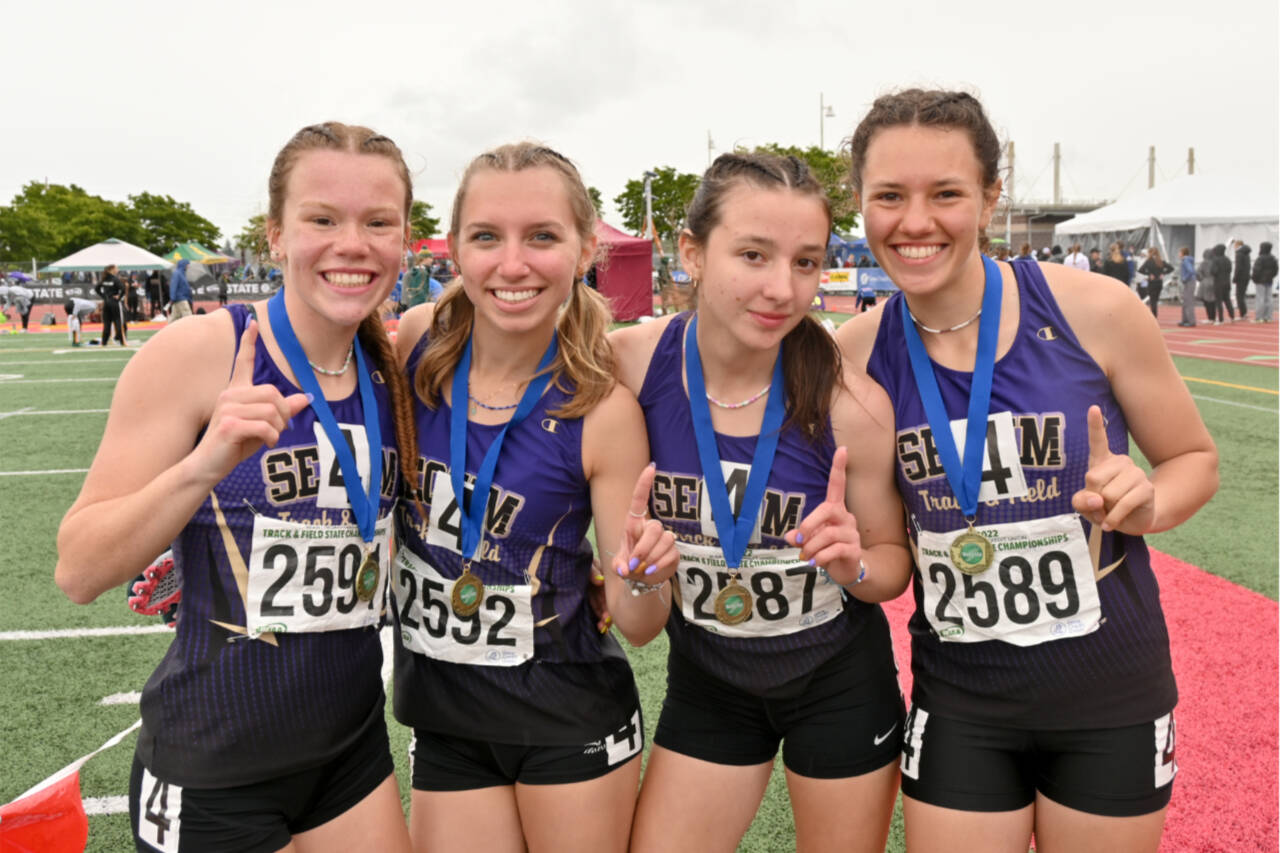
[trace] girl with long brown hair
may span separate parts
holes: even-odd
[[[889,393],[896,423],[896,473],[916,557],[911,621],[913,692],[901,762],[906,843],[913,853],[962,850],[1024,853],[1034,833],[1037,849],[1156,851],[1176,769],[1173,710],[1177,697],[1159,594],[1143,535],[1179,525],[1209,499],[1217,485],[1217,451],[1167,353],[1157,324],[1126,284],[1061,265],[993,262],[977,249],[1000,194],[1000,143],[978,100],[965,92],[910,90],[879,97],[852,136],[852,181],[873,252],[899,290],[884,304],[841,327],[837,336],[847,359]],[[1149,475],[1128,456],[1130,432],[1153,468]]]
[[[682,264],[696,282],[695,310],[613,333],[620,378],[639,396],[658,473],[650,508],[676,538],[681,557],[669,620],[668,688],[638,807],[632,847],[638,851],[735,850],[762,800],[780,744],[800,849],[883,850],[897,787],[897,759],[903,714],[886,619],[876,603],[899,595],[908,580],[909,560],[891,469],[893,434],[888,399],[871,383],[846,375],[833,339],[808,312],[817,291],[831,220],[825,194],[802,160],[736,152],[719,157],[704,174],[679,241]]]

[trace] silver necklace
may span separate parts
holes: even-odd
[[[922,330],[934,334],[942,334],[960,330],[968,326],[978,319],[983,311],[980,305],[976,312],[966,320],[958,324],[948,328],[942,329],[936,329],[928,326],[921,322],[913,315],[908,307],[908,313],[911,317],[912,321]]]
[[[713,397],[708,391],[705,395],[708,401],[721,408],[730,410],[743,408],[755,402],[768,394],[771,389],[771,385],[767,385],[759,391],[744,400],[735,403],[723,401]]]
[[[343,365],[340,369],[332,370],[323,367],[313,362],[308,359],[308,363],[316,372],[330,376],[339,376],[345,374],[350,367],[354,351],[354,341],[347,354]]]

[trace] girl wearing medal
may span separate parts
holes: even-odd
[[[977,99],[962,92],[908,90],[879,98],[851,138],[852,179],[873,253],[899,290],[885,304],[840,328],[838,338],[848,361],[880,384],[894,403],[897,478],[915,547],[912,705],[901,761],[907,843],[909,850],[1025,851],[1034,832],[1037,849],[1157,850],[1176,769],[1173,710],[1176,693],[1159,593],[1142,535],[1176,526],[1202,506],[1217,488],[1217,451],[1168,355],[1153,317],[1125,286],[1101,275],[1052,264],[993,262],[977,248],[1000,193],[998,140]],[[1152,467],[1148,475],[1127,454],[1130,434]]]
[[[369,129],[330,122],[301,129],[280,152],[271,171],[268,234],[272,256],[282,265],[284,286],[272,299],[218,311],[162,331],[131,360],[118,382],[103,441],[79,497],[60,526],[57,582],[71,599],[84,604],[127,579],[170,544],[183,581],[183,604],[173,643],[141,694],[142,721],[130,785],[131,821],[139,851],[409,850],[386,733],[379,638],[390,566],[392,511],[402,470],[411,473],[414,444],[409,396],[377,312],[394,284],[408,233],[411,184],[399,148]]]
[[[575,166],[543,146],[521,143],[486,152],[469,165],[456,195],[448,241],[462,277],[435,305],[414,308],[402,317],[397,344],[415,389],[420,455],[414,488],[427,510],[421,519],[402,513],[403,545],[393,566],[397,624],[395,707],[397,719],[413,727],[411,831],[416,850],[626,850],[638,782],[643,732],[633,674],[617,641],[600,631],[587,600],[593,556],[582,544],[590,522],[613,567],[605,570],[609,611],[632,644],[644,643],[660,631],[670,603],[668,579],[677,561],[673,541],[645,512],[652,478],[642,416],[632,394],[614,382],[605,302],[581,280],[595,258],[594,207]]]
[[[675,534],[680,559],[669,622],[668,688],[638,806],[632,846],[639,851],[734,850],[759,807],[781,742],[800,849],[883,850],[897,787],[897,763],[904,714],[885,616],[876,603],[899,595],[909,578],[909,556],[890,462],[894,440],[888,399],[871,383],[844,375],[835,342],[807,312],[817,291],[832,218],[821,186],[799,159],[735,153],[719,156],[703,177],[680,238],[681,261],[696,283],[697,310],[612,333],[621,377],[643,407],[657,471],[651,501],[652,514]]]

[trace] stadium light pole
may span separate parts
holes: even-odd
[[[835,114],[832,106],[824,103],[824,93],[820,92],[820,149],[825,150],[825,118],[829,117],[834,118]]]

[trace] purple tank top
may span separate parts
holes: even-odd
[[[773,633],[766,630],[751,636],[725,635],[712,614],[714,597],[723,586],[723,571],[685,570],[682,560],[680,595],[695,623],[690,622],[681,606],[673,606],[667,625],[672,652],[687,657],[711,675],[755,695],[789,695],[818,666],[849,645],[863,630],[884,630],[878,607],[844,595],[836,615],[821,622],[819,612],[805,610],[820,594],[825,581],[820,576],[785,604],[777,599],[778,579],[749,578],[755,604],[750,621],[762,626],[782,614],[801,620],[797,630]],[[689,315],[678,315],[664,330],[651,359],[639,397],[646,421],[652,457],[658,467],[650,505],[652,514],[673,532],[681,546],[719,545],[702,488],[702,468],[696,448],[688,396],[683,384],[683,346]],[[830,424],[816,443],[797,430],[784,426],[758,517],[758,539],[753,541],[751,552],[763,554],[788,547],[782,537],[824,500],[834,447]],[[736,513],[757,437],[715,434],[720,460],[733,466],[728,483]]]
[[[252,783],[320,764],[342,751],[370,725],[382,725],[381,653],[375,611],[371,627],[305,632],[274,632],[275,644],[245,636],[249,606],[296,617],[359,613],[369,607],[354,596],[355,562],[348,543],[300,540],[255,558],[255,523],[260,533],[272,519],[312,524],[329,535],[351,510],[327,439],[318,439],[315,413],[308,407],[294,417],[274,448],[262,448],[238,466],[213,489],[174,543],[174,558],[183,578],[183,598],[173,644],[143,690],[141,705],[143,724],[136,747],[142,762],[157,776],[188,787],[209,788]],[[373,371],[383,446],[380,519],[390,515],[400,483],[389,397],[380,373]],[[368,459],[359,392],[328,404],[357,452]],[[276,386],[286,396],[301,391],[283,377],[264,346],[258,345],[253,372],[254,384]],[[238,343],[249,318],[248,305],[229,305]],[[288,603],[287,588],[307,578],[303,602]],[[372,610],[381,611],[382,599],[374,599]]]
[[[945,602],[926,602],[918,556],[913,586],[916,610],[911,619],[913,700],[934,714],[1047,729],[1093,728],[1137,724],[1167,713],[1177,703],[1167,635],[1146,545],[1141,537],[1095,531],[1081,518],[1081,534],[1092,541],[1094,565],[1082,569],[1112,568],[1095,583],[1102,623],[1090,633],[1024,646],[1002,641],[947,642],[939,631]],[[1101,406],[1112,452],[1128,453],[1127,426],[1106,376],[1073,334],[1036,262],[1012,263],[1019,290],[1020,314],[1016,339],[995,365],[990,412],[1012,415],[1011,460],[999,456],[989,429],[988,449],[998,456],[983,473],[996,490],[1019,465],[1027,488],[1018,498],[987,500],[978,504],[978,527],[1072,515],[1071,496],[1082,487],[1088,464],[1087,410],[1092,403]],[[888,392],[895,409],[899,488],[908,509],[913,543],[922,531],[947,532],[966,526],[944,474],[911,369],[902,330],[901,293],[895,293],[885,307],[867,370]],[[971,612],[979,619],[1024,615],[1052,607],[1068,611],[1073,603],[1052,560],[1039,573],[1050,584],[1039,592],[1019,587],[1001,598],[977,583]],[[972,374],[932,364],[949,418],[964,419]],[[1011,569],[1006,576],[1015,586],[1027,579]],[[976,577],[988,581],[1000,568]],[[1039,567],[1027,563],[1027,578]]]
[[[582,418],[567,419],[551,414],[572,399],[572,389],[564,390],[553,383],[529,415],[507,433],[494,474],[482,543],[470,570],[486,585],[485,600],[475,618],[459,618],[451,607],[451,585],[462,573],[459,515],[449,476],[450,406],[443,399],[434,411],[415,399],[419,451],[419,488],[428,518],[421,518],[406,499],[398,516],[402,547],[410,554],[399,557],[394,572],[397,625],[395,713],[402,723],[451,735],[512,744],[579,745],[625,724],[637,706],[634,681],[624,653],[611,634],[601,636],[586,596],[593,554],[585,539],[591,519],[590,491],[582,469]],[[469,483],[502,425],[468,424],[466,457]],[[426,347],[425,335],[407,364],[411,379]]]

